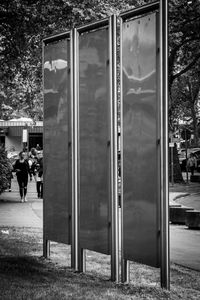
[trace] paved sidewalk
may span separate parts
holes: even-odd
[[[5,226],[28,227],[37,227],[42,228],[43,224],[43,200],[37,198],[36,189],[36,185],[34,181],[29,182],[28,186],[27,201],[26,203],[21,203],[20,200],[18,185],[16,179],[12,179],[12,192],[5,192],[0,195],[0,226]]]
[[[188,267],[195,270],[200,271],[200,254],[199,256],[200,250],[200,230],[193,230],[189,229],[184,225],[170,225],[170,259],[171,261],[183,266]]]
[[[43,224],[43,199],[37,199],[35,181],[29,182],[27,198],[29,202],[21,204],[16,179],[14,179],[12,183],[12,192],[5,192],[0,195],[0,226],[5,227],[9,226],[24,227],[35,227],[42,228]],[[199,254],[200,244],[200,230],[189,230],[185,225],[170,225],[170,249],[171,261],[187,267],[189,267],[200,271],[200,258]],[[200,209],[200,184],[191,184],[187,185],[175,185],[170,188],[170,203],[183,203],[187,206],[191,206],[191,203],[195,203]]]
[[[200,257],[199,253],[200,245],[200,230],[196,230],[188,229],[188,227],[184,225],[176,225],[170,224],[170,255],[171,261],[184,266],[200,271]],[[177,184],[170,186],[170,190],[169,199],[170,205],[176,204],[178,203],[185,206],[192,207],[195,209],[200,210],[200,183],[193,183],[189,182],[188,184]]]

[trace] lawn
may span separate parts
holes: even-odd
[[[131,281],[129,285],[117,284],[110,281],[110,258],[105,255],[87,251],[87,268],[86,273],[80,273],[76,272],[70,268],[70,247],[62,244],[51,243],[51,259],[44,259],[42,256],[42,233],[41,229],[33,228],[14,228],[0,227],[0,300],[19,300],[45,299],[49,300],[78,299],[90,299],[94,300],[99,299],[171,299],[200,299],[200,273],[174,264],[171,265],[171,288],[170,292],[160,288],[160,270],[131,262]]]

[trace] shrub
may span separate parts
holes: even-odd
[[[7,157],[5,150],[1,147],[0,148],[0,194],[9,186],[9,182],[11,174],[12,167],[8,158]]]

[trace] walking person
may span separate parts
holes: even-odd
[[[42,200],[43,196],[43,170],[42,172],[40,171],[37,172],[37,177],[36,182],[37,192],[38,198],[41,198]]]
[[[29,166],[28,162],[25,158],[25,154],[23,151],[19,153],[19,158],[14,165],[14,167],[13,168],[16,173],[18,183],[19,187],[20,196],[21,198],[21,202],[27,202],[27,197],[26,199],[27,192],[28,178],[29,170]]]
[[[42,154],[39,154],[37,158],[33,164],[32,168],[34,177],[36,182],[36,186],[37,194],[38,198],[43,198],[43,161]]]
[[[189,170],[191,173],[191,175],[194,175],[194,171],[197,166],[197,161],[195,156],[192,152],[189,157],[187,162],[187,166]]]

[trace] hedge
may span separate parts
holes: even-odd
[[[0,147],[0,194],[8,188],[9,184],[10,176],[11,176],[12,166],[8,158],[7,157],[6,153],[4,149],[5,148]]]

